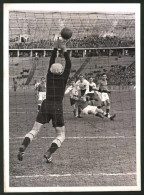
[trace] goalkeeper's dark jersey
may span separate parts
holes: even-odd
[[[46,97],[47,100],[54,101],[62,101],[64,96],[66,86],[69,76],[71,68],[71,61],[69,56],[67,52],[64,52],[64,57],[66,62],[64,71],[62,75],[58,75],[51,73],[50,68],[53,63],[55,63],[55,61],[57,53],[57,49],[55,48],[52,52],[52,54],[50,60],[49,66],[47,74]]]

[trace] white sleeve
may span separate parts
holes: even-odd
[[[96,84],[94,82],[94,88],[96,88]]]
[[[79,79],[76,83],[76,86],[79,86]]]
[[[66,89],[65,94],[68,94],[72,89],[72,87],[70,86]]]
[[[86,83],[86,90],[85,94],[89,93],[89,82],[88,81],[84,82]]]
[[[35,86],[35,90],[38,88],[39,84],[40,83],[36,83]]]

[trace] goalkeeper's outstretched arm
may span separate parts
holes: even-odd
[[[60,44],[60,48],[61,48],[64,54],[65,62],[66,62],[64,71],[63,75],[67,78],[69,76],[71,68],[71,61],[69,55],[67,51],[66,44],[67,43],[63,42],[59,41],[61,42],[58,44]]]
[[[49,65],[48,72],[50,71],[51,65],[55,63],[55,60],[57,56],[58,44],[58,43],[56,40],[54,44],[54,50],[53,48],[52,53],[50,59]]]

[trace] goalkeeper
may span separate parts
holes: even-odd
[[[30,132],[26,134],[21,146],[20,146],[18,154],[18,160],[22,161],[26,149],[30,143],[40,130],[44,123],[49,123],[51,119],[52,121],[53,126],[55,129],[56,133],[56,137],[52,142],[46,153],[44,155],[45,160],[46,159],[47,163],[51,162],[52,158],[52,154],[59,148],[65,139],[65,128],[63,114],[63,105],[62,103],[65,91],[65,89],[70,72],[71,68],[71,61],[69,56],[67,52],[66,45],[63,40],[57,40],[54,44],[54,48],[51,55],[47,74],[46,93],[46,98],[42,103],[40,110],[37,115],[36,120],[32,129]],[[58,48],[59,48],[63,51],[66,64],[65,63],[65,68],[60,64],[55,62],[56,57]]]

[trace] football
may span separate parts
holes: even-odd
[[[67,39],[66,40],[71,38],[72,37],[72,33],[71,29],[70,29],[66,27],[61,30],[61,35],[63,39]]]

